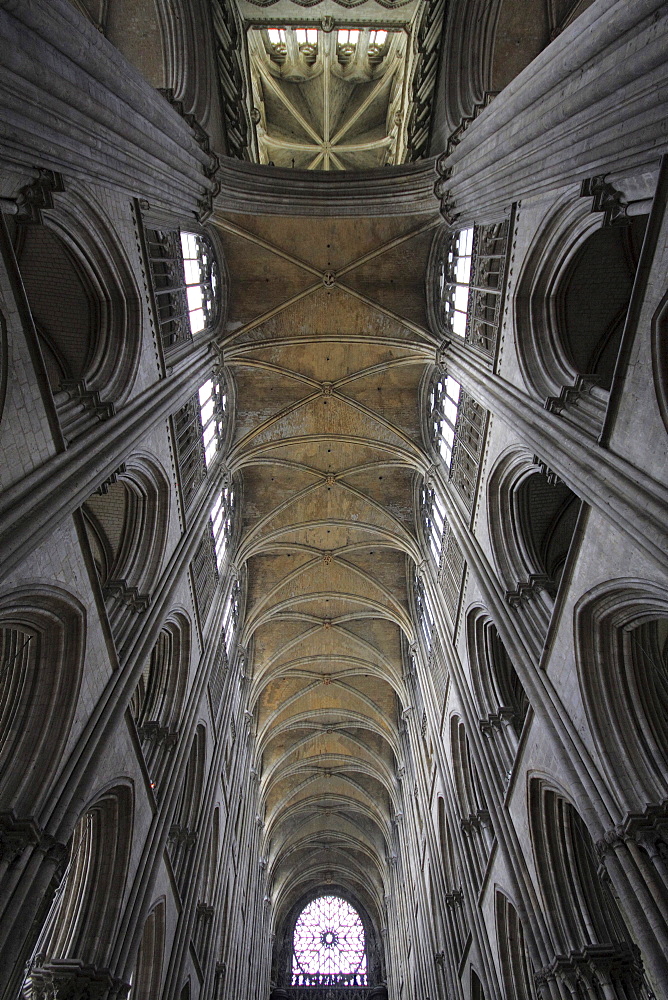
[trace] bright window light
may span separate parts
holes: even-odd
[[[449,470],[451,462],[459,404],[461,388],[458,382],[450,376],[442,375],[435,379],[432,386],[430,397],[432,438],[445,465]]]
[[[220,573],[225,562],[232,533],[234,505],[234,495],[232,487],[224,487],[220,492],[211,509],[210,516],[212,527],[217,567]]]
[[[210,247],[206,238],[197,234],[182,231],[180,235],[186,292],[186,296],[191,334],[195,334],[205,329],[214,315],[218,283],[217,270]]]
[[[452,333],[462,338],[466,336],[473,242],[473,227],[454,234],[449,246],[446,259],[441,262],[439,274],[439,291],[445,324]]]
[[[206,465],[208,470],[216,454],[219,445],[222,440],[228,400],[224,382],[212,378],[206,381],[199,389],[199,394],[200,413]]]
[[[292,985],[319,986],[339,985],[344,986],[365,986],[367,982],[367,964],[364,929],[360,916],[353,906],[342,898],[326,894],[309,903],[300,914],[295,925],[293,941]]]

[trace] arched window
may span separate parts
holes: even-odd
[[[228,394],[226,383],[222,375],[216,375],[206,381],[200,388],[198,394],[205,462],[207,470],[211,464],[222,440],[227,412]]]
[[[415,571],[413,585],[415,606],[419,626],[422,632],[427,651],[431,649],[432,635],[435,623],[433,612],[422,577]]]
[[[211,326],[216,318],[218,286],[218,270],[214,254],[208,239],[204,235],[188,232],[181,232],[180,237],[188,307],[190,331],[193,335]]]
[[[509,219],[498,222],[453,232],[445,230],[437,234],[432,252],[432,262],[429,269],[431,290],[429,295],[433,323],[440,333],[448,337],[457,336],[489,355],[494,355],[500,322],[509,233]]]
[[[220,572],[224,564],[231,537],[233,532],[233,523],[235,503],[235,496],[233,487],[225,486],[221,490],[216,499],[211,510],[211,519],[217,567]]]
[[[225,644],[226,653],[229,659],[235,637],[240,615],[241,591],[241,587],[238,578],[234,583],[231,589],[226,602],[223,613],[222,626]]]
[[[146,228],[146,243],[153,281],[153,292],[163,348],[167,352],[190,340],[192,336],[214,325],[219,317],[221,293],[219,269],[211,243],[204,234],[168,229]]]
[[[455,438],[455,429],[459,407],[461,388],[458,382],[444,372],[437,372],[432,382],[430,393],[430,428],[431,440],[447,468],[450,469]]]
[[[186,511],[191,507],[199,488],[222,446],[227,426],[229,394],[224,374],[220,372],[210,377],[200,388],[173,416],[173,425],[182,497]]]
[[[472,509],[476,494],[479,468],[487,425],[487,411],[460,387],[459,383],[442,368],[437,368],[432,377],[429,395],[429,430],[430,442],[449,472],[449,481],[461,496],[468,508]]]
[[[424,534],[437,567],[439,567],[446,521],[444,501],[433,485],[429,485],[425,482],[422,490],[421,509]]]
[[[474,229],[469,228],[450,234],[443,246],[438,266],[438,287],[442,322],[449,332],[463,338],[466,332]]]
[[[359,913],[350,903],[338,896],[326,895],[312,900],[303,910],[296,921],[293,938],[292,985],[367,985],[367,962],[365,932]]]

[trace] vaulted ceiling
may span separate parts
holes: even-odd
[[[401,765],[400,713],[411,701],[403,682],[402,641],[413,641],[408,595],[412,562],[420,558],[416,535],[415,478],[431,464],[421,441],[419,386],[435,355],[436,339],[428,332],[424,296],[425,267],[438,218],[431,216],[380,218],[247,217],[230,213],[216,217],[229,268],[230,304],[224,359],[237,384],[236,434],[228,462],[243,488],[243,530],[236,561],[248,571],[248,598],[243,640],[250,652],[253,707],[259,752],[259,780],[269,854],[270,891],[277,917],[306,894],[325,886],[358,896],[378,916],[386,889],[383,874],[392,843],[392,820],[398,808],[398,769]]]
[[[250,29],[248,36],[254,107],[260,162],[295,168],[334,170],[363,169],[402,162],[405,149],[406,115],[405,103],[408,36],[402,31],[388,32],[368,29],[330,30],[285,27],[278,29]]]

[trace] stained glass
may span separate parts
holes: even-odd
[[[332,895],[316,898],[304,908],[297,921],[294,929],[292,979],[293,985],[367,985],[367,966],[364,929],[359,914],[352,905],[342,898]]]

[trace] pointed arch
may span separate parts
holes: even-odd
[[[18,816],[39,814],[40,805],[48,794],[61,760],[76,708],[82,675],[86,628],[85,610],[73,596],[57,587],[25,587],[0,596],[0,762],[0,811],[12,811]]]
[[[183,892],[189,875],[192,861],[192,850],[197,838],[198,823],[204,786],[206,754],[206,729],[201,723],[195,731],[170,830],[170,856],[179,888]]]
[[[495,896],[495,907],[497,942],[502,979],[507,997],[517,1000],[536,1000],[531,963],[527,951],[523,928],[515,907],[505,894],[497,888]]]
[[[668,739],[664,722],[668,712],[668,590],[651,582],[634,579],[620,579],[586,594],[575,607],[574,616],[577,667],[587,715],[609,786],[623,810],[643,811],[650,805],[664,801],[668,794]]]
[[[460,810],[460,824],[464,837],[466,852],[472,879],[477,889],[482,884],[494,839],[486,798],[478,770],[473,758],[465,726],[459,716],[453,715],[450,724],[450,736],[453,772],[458,805]]]
[[[165,943],[166,911],[165,899],[163,896],[151,909],[145,922],[136,963],[129,1000],[155,1000],[160,994]]]
[[[171,490],[166,475],[153,459],[136,454],[130,457],[115,476],[92,494],[84,503],[82,510],[93,558],[106,601],[111,628],[120,646],[125,639],[137,613],[146,608],[162,562],[170,518]]]
[[[132,268],[104,209],[91,194],[80,190],[57,192],[53,209],[43,213],[43,224],[19,226],[15,232],[16,253],[29,304],[46,363],[47,372],[64,436],[70,442],[115,411],[127,399],[137,372],[141,342],[141,301]]]
[[[642,996],[643,967],[618,906],[605,880],[601,878],[593,841],[579,813],[561,793],[542,779],[533,777],[529,785],[529,805],[531,832],[537,873],[546,904],[545,912],[551,928],[555,953],[559,955],[558,974],[567,984],[577,979],[582,980],[588,990],[595,993],[601,979],[614,982],[618,995],[639,1000]]]
[[[159,634],[131,700],[130,709],[142,743],[142,748],[148,769],[155,785],[159,787],[168,755],[176,745],[189,674],[191,651],[191,629],[188,617],[182,612],[176,612],[165,624]]]
[[[582,504],[579,498],[562,482],[537,465],[535,459],[523,450],[511,449],[499,459],[488,480],[488,522],[494,556],[502,582],[506,588],[506,600],[514,607],[520,608],[537,638],[544,638],[554,606],[554,601],[570,550]]]
[[[62,893],[55,908],[48,917],[37,946],[38,960],[33,962],[28,978],[36,994],[47,985],[52,989],[66,995],[84,975],[84,982],[99,976],[113,984],[109,972],[116,930],[124,897],[132,843],[134,799],[131,784],[123,783],[111,787],[100,794],[77,823],[71,841],[70,861]]]

